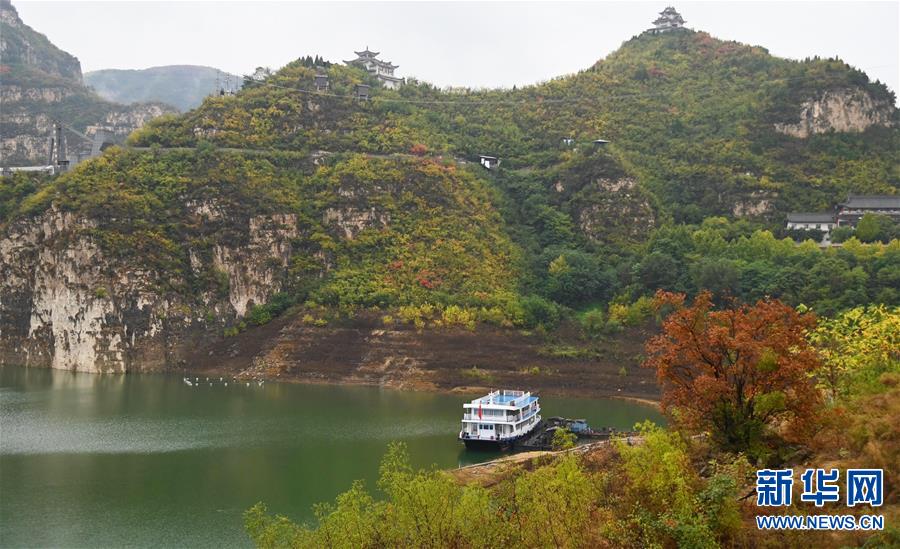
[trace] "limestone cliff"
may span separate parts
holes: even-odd
[[[574,204],[577,225],[585,236],[594,241],[607,241],[619,239],[628,240],[639,240],[647,236],[656,225],[656,214],[646,194],[642,192],[633,178],[623,177],[615,180],[602,178],[594,181],[584,189],[575,197]]]
[[[892,126],[893,106],[886,100],[876,100],[866,90],[849,88],[838,90],[827,90],[818,97],[803,102],[799,115],[799,122],[775,124],[776,131],[799,138],[805,138],[830,131],[856,133],[861,132],[872,126]]]
[[[20,220],[8,228],[0,244],[0,364],[16,364],[93,372],[125,372],[133,369],[150,370],[172,367],[201,338],[221,335],[221,327],[228,321],[242,315],[254,304],[262,303],[280,289],[291,248],[291,238],[296,235],[296,216],[288,214],[256,215],[239,225],[245,245],[223,243],[215,246],[212,255],[191,249],[191,269],[198,272],[213,268],[225,273],[228,292],[223,296],[210,291],[191,296],[159,290],[172,282],[170,273],[155,270],[140,262],[123,260],[107,251],[94,235],[100,222],[53,208],[39,217]],[[196,212],[213,211],[208,205],[193,205]]]

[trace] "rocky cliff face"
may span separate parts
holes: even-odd
[[[775,124],[776,131],[799,138],[803,138],[830,131],[859,133],[873,126],[891,126],[893,107],[888,101],[874,99],[868,92],[860,89],[827,90],[819,97],[803,102],[798,123]]]
[[[656,225],[656,214],[646,195],[642,192],[633,178],[622,177],[618,179],[601,178],[584,188],[575,198],[573,203],[576,223],[583,234],[593,241],[628,240],[638,240],[646,236]]]
[[[134,261],[124,261],[106,252],[92,235],[100,223],[52,208],[40,217],[20,220],[8,228],[0,246],[0,364],[16,364],[93,372],[124,372],[132,370],[157,370],[174,366],[202,338],[219,335],[226,322],[246,313],[254,304],[263,303],[274,293],[280,290],[291,249],[291,239],[297,234],[296,217],[290,213],[255,216],[245,222],[240,240],[250,245],[215,245],[212,255],[191,249],[191,269],[198,273],[214,267],[227,275],[227,297],[208,292],[188,297],[159,289],[172,281],[167,273],[155,271]],[[217,210],[213,205],[194,205],[201,216]]]
[[[105,130],[108,135],[124,137],[153,118],[174,109],[161,104],[142,104],[126,106],[105,101],[83,85],[80,64],[77,58],[57,48],[43,35],[38,33],[23,23],[15,9],[7,0],[1,0],[0,6],[0,106],[0,161],[4,165],[45,164],[49,157],[49,140],[55,119],[91,137],[99,130]],[[70,132],[67,136],[71,157],[85,144]]]
[[[117,105],[96,123],[86,126],[84,133],[89,136],[93,136],[97,132],[102,130],[109,134],[120,136],[126,136],[135,130],[140,128],[154,118],[173,111],[172,109],[160,104],[147,103],[128,106]]]

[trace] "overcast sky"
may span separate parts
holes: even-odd
[[[496,87],[529,84],[586,68],[644,29],[669,2],[490,2],[230,2],[109,2],[13,0],[23,20],[60,47],[78,57],[84,71],[106,68],[141,68],[172,64],[193,64],[213,66],[237,74],[248,74],[256,65],[277,68],[302,55],[318,54],[333,62],[354,58],[352,51],[366,48],[382,52],[381,58],[398,64],[398,76],[414,76],[441,86]],[[765,47],[777,56],[799,59],[809,56],[837,56],[897,90],[900,77],[900,2],[675,2],[690,28],[709,32],[714,36]]]

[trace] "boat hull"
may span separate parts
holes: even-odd
[[[514,448],[516,443],[526,438],[533,433],[536,428],[541,424],[540,419],[530,430],[514,438],[509,438],[501,440],[494,440],[471,438],[464,438],[460,437],[467,449],[480,450],[508,450]]]
[[[467,439],[461,439],[467,449],[476,450],[489,450],[498,451],[508,450],[513,447],[515,440],[505,440],[501,441],[465,438]]]

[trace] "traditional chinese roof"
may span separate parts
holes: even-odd
[[[660,25],[667,24],[671,22],[676,22],[683,25],[685,21],[679,13],[672,7],[667,7],[664,11],[660,12],[660,17],[655,20],[654,23],[656,25]]]
[[[900,196],[892,195],[849,195],[847,201],[841,204],[844,208],[853,209],[900,209]]]
[[[792,223],[835,223],[834,215],[830,213],[812,212],[792,212],[787,214],[787,222]]]
[[[390,69],[395,69],[399,67],[398,65],[393,65],[391,62],[383,61],[373,57],[365,57],[361,56],[354,60],[345,60],[344,63],[347,64],[364,64],[370,62],[379,66]]]
[[[379,52],[375,52],[371,51],[366,47],[365,51],[359,52],[354,52],[357,56],[362,57],[375,57],[381,53]]]

